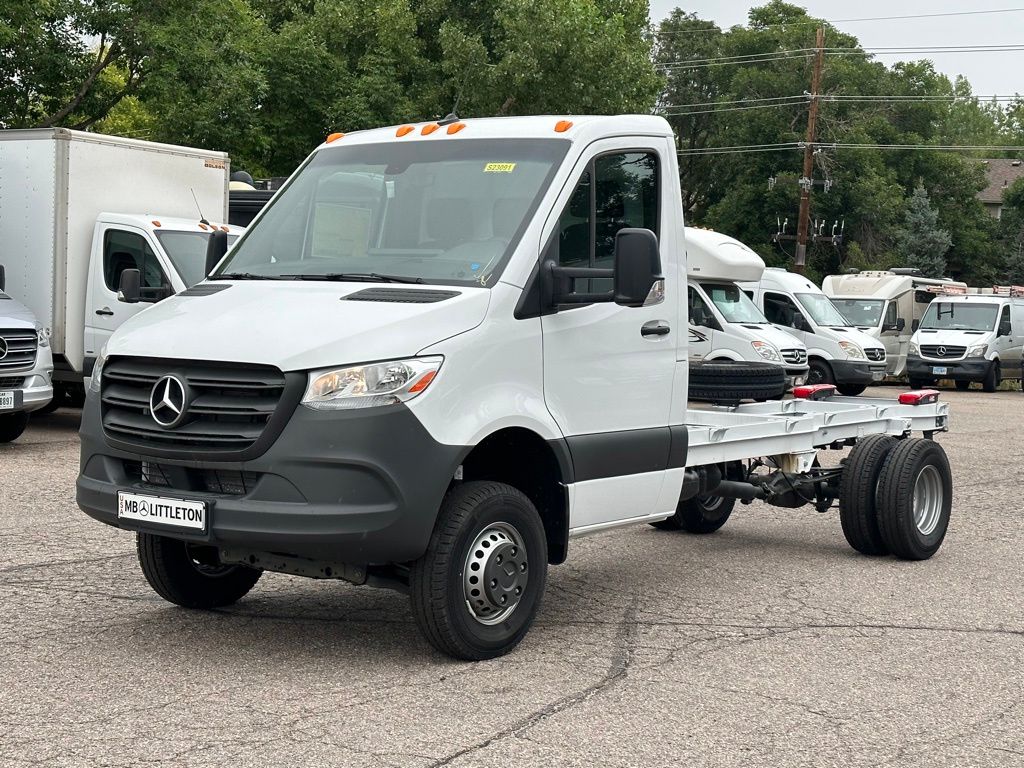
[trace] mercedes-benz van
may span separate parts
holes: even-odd
[[[23,433],[28,423],[30,413],[47,405],[53,396],[52,383],[53,364],[50,350],[48,333],[27,308],[4,291],[6,282],[4,267],[0,264],[0,443],[12,442]]]

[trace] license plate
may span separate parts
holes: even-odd
[[[15,393],[12,391],[0,391],[0,410],[12,410],[15,406]]]
[[[932,371],[934,375],[946,375],[948,371],[947,367],[941,366],[943,367],[932,367]]]
[[[182,528],[202,531],[206,531],[208,510],[206,502],[159,497],[123,492],[118,492],[118,518],[171,528]]]
[[[885,371],[873,371],[872,374],[872,379],[875,381],[881,381],[885,376]]]

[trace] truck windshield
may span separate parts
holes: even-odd
[[[994,329],[999,308],[996,304],[985,304],[961,302],[946,302],[935,300],[928,307],[921,321],[920,328],[932,330],[954,330],[989,331]]]
[[[163,230],[158,230],[156,234],[160,244],[173,264],[175,269],[187,287],[191,287],[205,278],[205,262],[207,245],[210,237],[210,233]],[[238,239],[239,235],[229,234],[227,238],[229,247]]]
[[[826,295],[814,293],[803,293],[794,295],[818,326],[829,327],[850,327],[851,324],[836,307]]]
[[[885,304],[885,300],[865,299],[843,299],[833,298],[832,302],[847,320],[854,325],[864,327],[877,327],[881,319]]]
[[[734,284],[722,283],[723,284],[701,283],[702,288],[728,322],[733,323],[768,324],[767,319],[746,294]]]
[[[329,147],[316,153],[248,230],[215,275],[301,279],[389,278],[398,281],[491,286],[496,282],[570,144],[563,139],[525,140],[420,140],[414,137],[402,142]]]

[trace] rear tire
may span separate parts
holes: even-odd
[[[652,523],[654,527],[664,530],[684,531],[696,534],[707,534],[719,530],[728,520],[735,506],[736,499],[712,495],[694,497],[680,502],[674,516]]]
[[[718,402],[739,402],[743,400],[755,400],[762,401],[783,396],[786,390],[785,372],[783,368],[769,363],[723,360],[691,363],[689,369],[689,399],[693,401]]]
[[[11,442],[21,436],[26,429],[29,419],[28,413],[23,411],[13,413],[0,415],[0,443],[6,443]]]
[[[965,391],[969,390],[971,381],[961,380],[956,380],[955,383],[956,389],[960,391]]]
[[[547,568],[547,543],[542,522],[532,502],[520,490],[500,482],[472,481],[456,486],[445,495],[426,553],[412,565],[410,573],[410,595],[414,618],[427,640],[440,652],[464,660],[482,660],[504,655],[516,647],[533,624],[545,589]]]
[[[879,478],[887,458],[899,441],[891,435],[872,435],[858,441],[846,461],[841,478],[839,500],[840,519],[844,536],[851,547],[864,555],[875,556],[889,554],[889,549],[882,538],[877,517],[876,494]]]
[[[137,552],[142,571],[153,590],[167,601],[186,608],[207,609],[222,607],[233,604],[249,592],[262,575],[262,571],[238,565],[221,565],[216,559],[216,551],[211,547],[192,545],[176,539],[140,532],[137,536]]]
[[[857,396],[864,392],[866,388],[866,385],[847,384],[838,384],[837,389],[841,395],[852,397]]]
[[[998,360],[992,363],[982,382],[982,388],[984,392],[989,393],[996,392],[1001,380],[1001,368]]]
[[[911,560],[929,559],[941,546],[949,524],[952,496],[952,477],[947,457],[941,446],[933,440],[914,438],[902,441],[891,451],[882,470],[877,489],[878,519],[882,539],[893,554],[902,559]]]

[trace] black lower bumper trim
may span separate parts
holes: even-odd
[[[919,380],[947,379],[951,380],[982,381],[988,374],[993,362],[983,358],[968,358],[956,361],[938,360],[926,360],[918,356],[907,356],[907,372],[908,378]],[[935,367],[947,369],[945,373],[934,374]]]
[[[874,363],[866,362],[832,360],[830,363],[836,384],[868,385],[883,378],[886,369],[886,362]],[[875,378],[876,372],[881,372],[883,376]]]

